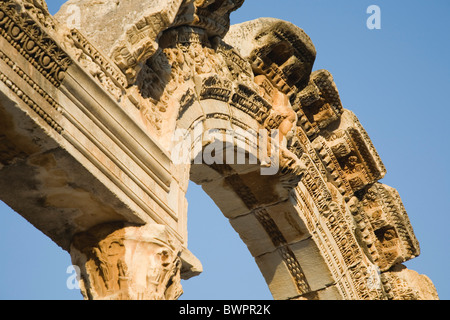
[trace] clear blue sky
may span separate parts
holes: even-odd
[[[422,255],[406,264],[408,267],[429,276],[436,286],[441,299],[450,299],[450,282],[448,268],[450,264],[449,235],[450,216],[447,202],[450,198],[449,147],[448,120],[450,116],[450,108],[447,95],[450,91],[450,28],[448,24],[450,5],[449,0],[395,0],[348,0],[344,1],[324,0],[247,0],[242,8],[232,15],[232,23],[238,23],[261,17],[274,17],[289,21],[304,29],[314,42],[318,53],[315,69],[327,69],[334,75],[344,106],[356,113],[368,132],[387,167],[388,173],[382,182],[398,189],[421,245]],[[188,193],[189,209],[189,248],[203,262],[204,274],[183,283],[185,293],[181,299],[271,299],[271,295],[253,259],[240,239],[213,203],[198,186],[191,185]],[[0,299],[82,299],[78,290],[68,290],[66,269],[71,264],[69,254],[63,251],[21,217],[0,202]],[[381,30],[369,30],[366,26],[368,5],[379,5],[382,15]],[[54,14],[65,0],[49,0],[50,9]]]

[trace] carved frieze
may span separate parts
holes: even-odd
[[[45,27],[50,28],[55,28],[55,21],[49,12],[47,5],[45,0],[19,0],[18,2],[22,4],[25,9],[40,23]]]
[[[202,87],[199,98],[202,100],[211,99],[225,102],[229,102],[231,98],[231,94],[233,89],[232,86],[233,86],[232,82],[227,79],[222,79],[215,75],[210,77],[202,79]]]
[[[398,193],[395,189],[380,183],[377,183],[367,187],[359,193],[361,198],[361,202],[365,223],[369,223],[374,236],[372,236],[373,242],[369,244],[378,252],[375,261],[382,271],[387,270],[396,264],[405,262],[419,255],[420,253],[420,247],[414,233],[410,222]]]
[[[71,63],[71,59],[60,47],[33,19],[27,11],[18,11],[20,9],[14,1],[10,0],[0,2],[0,35],[4,38],[44,76],[56,87],[60,85],[65,76],[65,72]]]
[[[407,269],[404,265],[398,264],[388,272],[384,272],[381,276],[384,289],[389,300],[437,300],[439,299],[434,286],[430,279],[426,275],[421,275],[414,271]]]
[[[327,130],[323,130],[320,136],[316,138],[313,142],[314,147],[321,157],[330,174],[332,180],[340,190],[344,194],[349,197],[355,192],[375,182],[384,177],[386,170],[379,156],[366,132],[354,114],[346,110],[341,117],[339,125],[333,131]]]
[[[309,137],[314,138],[320,131],[339,119],[343,112],[342,104],[340,100],[339,93],[331,75],[326,69],[312,72],[310,81],[307,87],[300,91],[295,98],[293,106],[297,113],[298,117],[298,125],[302,127]]]
[[[67,51],[72,52],[74,57],[85,69],[89,71],[92,76],[97,79],[100,84],[111,94],[118,100],[125,94],[125,89],[128,85],[126,77],[118,67],[114,64],[89,42],[83,34],[78,29],[72,29],[66,38],[66,42],[65,44]]]
[[[187,0],[189,1],[184,1],[180,8],[180,11],[175,20],[172,26],[174,27],[182,25],[192,25],[206,30],[210,37],[215,36],[224,37],[230,26],[230,13],[238,9],[244,2],[244,0]]]
[[[254,73],[267,76],[275,87],[290,97],[298,91],[303,89],[308,83],[315,59],[316,51],[309,37],[299,28],[287,22],[275,19],[263,18],[233,26],[225,38],[225,42],[233,46],[239,50],[240,54],[251,62]]]

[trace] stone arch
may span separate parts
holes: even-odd
[[[281,299],[292,298],[310,292],[311,288],[296,256],[289,245],[304,241],[310,236],[306,227],[299,217],[291,198],[292,187],[300,180],[300,175],[279,172],[277,168],[266,175],[262,174],[266,168],[261,166],[266,160],[261,158],[261,148],[258,144],[260,140],[259,133],[261,126],[254,118],[244,122],[249,126],[245,129],[237,124],[243,124],[239,106],[231,107],[224,102],[212,99],[201,100],[184,112],[178,123],[188,128],[185,132],[192,137],[190,141],[192,150],[189,167],[189,179],[200,185],[216,204],[240,236],[257,262],[268,284],[275,283],[271,288],[275,298]],[[213,163],[204,158],[211,155],[211,145],[215,151]],[[219,118],[215,116],[218,109],[224,109]],[[252,122],[255,129],[249,132]],[[193,123],[185,124],[188,118]],[[283,283],[280,289],[280,278]],[[285,294],[288,287],[290,293]],[[316,259],[320,259],[316,254]],[[277,262],[273,263],[274,258]]]
[[[169,132],[183,131],[178,137],[188,137],[188,162],[182,162],[177,172],[181,174],[180,181],[189,179],[200,185],[218,206],[245,243],[265,278],[275,299],[382,299],[386,295],[380,271],[383,244],[374,244],[381,238],[364,223],[370,220],[363,204],[365,191],[385,175],[385,169],[367,134],[353,113],[343,108],[332,75],[326,70],[311,71],[316,51],[308,36],[300,29],[285,22],[273,19],[261,19],[234,27],[225,41],[217,37],[211,37],[201,28],[181,26],[170,30],[160,38],[161,55],[167,57],[173,76],[167,79],[162,96],[166,95],[167,113],[164,118]],[[269,140],[277,144],[277,170],[268,176],[260,171],[274,160],[261,157],[259,133],[279,129],[288,118],[290,126],[288,130]],[[404,249],[393,243],[397,263],[408,260],[416,250],[414,233],[403,233],[402,237],[410,239]],[[243,154],[254,163],[237,163],[233,161]],[[406,220],[395,219],[399,229],[408,229]],[[173,153],[174,143],[166,139],[164,143]],[[214,161],[198,158],[206,152]],[[401,206],[399,198],[391,193],[391,197]],[[242,47],[236,44],[239,40],[247,44]],[[378,194],[379,200],[387,195]],[[389,237],[400,233],[390,232]]]
[[[271,69],[279,74],[259,72],[267,82],[254,82],[259,68],[241,57],[237,51],[218,38],[213,43],[200,28],[180,27],[162,35],[160,45],[162,58],[154,56],[155,61],[166,60],[172,67],[171,72],[182,72],[167,79],[161,97],[167,96],[167,114],[164,126],[176,135],[177,139],[166,139],[164,143],[172,153],[172,160],[179,159],[176,154],[181,138],[187,141],[188,161],[180,162],[177,172],[182,173],[184,179],[189,179],[200,185],[218,206],[246,244],[259,267],[276,299],[291,299],[300,297],[336,299],[348,295],[356,297],[355,288],[351,293],[342,285],[338,286],[318,244],[312,240],[313,236],[302,215],[303,206],[309,205],[311,210],[317,212],[321,210],[307,188],[297,190],[299,182],[307,177],[319,180],[321,191],[327,198],[321,201],[331,200],[331,191],[305,150],[308,146],[310,154],[314,151],[303,129],[297,125],[297,115],[291,129],[293,134],[283,140],[278,137],[270,139],[270,132],[279,128],[280,123],[291,113],[297,114],[287,98],[283,107],[289,112],[273,108],[275,93],[288,96],[281,89],[292,95],[299,91],[292,82],[286,91],[287,82],[278,89],[280,79],[290,80],[281,66],[271,65]],[[270,141],[277,144],[277,159],[265,159],[261,156],[267,149],[260,146],[260,132],[265,132]],[[209,68],[195,63],[190,64],[187,59],[205,61],[197,56],[190,56],[189,46],[195,46],[197,55],[206,54],[211,49],[210,57],[216,64]],[[156,62],[148,61],[149,69],[138,75],[138,83],[145,83],[145,73],[156,68]],[[272,160],[276,160],[276,169],[270,174],[262,175],[263,166],[270,167]],[[210,155],[212,149],[216,152],[212,157],[219,161],[210,162],[198,158]],[[178,86],[174,85],[178,77],[189,78]],[[289,54],[294,52],[292,42],[286,42]],[[244,163],[234,162],[243,154],[245,159]],[[182,47],[178,46],[177,39],[183,39]],[[218,67],[219,63],[225,63],[226,69]],[[293,59],[286,57],[281,63]],[[308,198],[302,200],[298,193]],[[307,169],[313,171],[307,175]],[[277,21],[277,25],[285,25]]]
[[[379,182],[386,170],[366,132],[354,114],[343,107],[333,78],[327,70],[312,71],[316,50],[308,36],[295,25],[275,19],[260,19],[232,27],[229,33],[229,13],[243,4],[243,0],[171,1],[151,1],[150,9],[138,18],[132,9],[130,32],[115,31],[111,34],[128,41],[117,47],[110,43],[105,45],[110,58],[92,45],[79,30],[60,29],[62,34],[54,36],[60,26],[37,1],[23,6],[14,0],[0,2],[0,41],[2,45],[0,81],[1,98],[0,113],[11,119],[6,128],[1,127],[0,175],[4,178],[15,174],[20,192],[16,195],[5,178],[0,180],[0,195],[72,255],[73,260],[82,266],[82,292],[89,299],[177,299],[181,293],[180,278],[188,278],[200,272],[199,264],[186,247],[184,192],[190,179],[200,184],[216,203],[250,249],[275,299],[418,299],[435,295],[427,279],[403,268],[400,264],[419,254],[420,250],[398,193]],[[187,140],[187,162],[176,156],[177,136]],[[108,9],[113,2],[97,3]],[[120,11],[116,6],[112,11],[120,17]],[[16,62],[10,57],[21,56]]]

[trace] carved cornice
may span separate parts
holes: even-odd
[[[223,38],[228,31],[230,26],[230,14],[243,5],[244,0],[185,0],[180,9],[179,13],[176,17],[172,25],[174,27],[185,25],[195,26],[204,29],[210,37],[217,36]]]
[[[128,84],[125,76],[121,70],[114,64],[109,61],[109,58],[105,57],[95,46],[90,43],[88,39],[77,29],[72,29],[70,32],[71,39],[73,40],[75,47],[81,50],[85,54],[91,58],[92,62],[99,66],[104,75],[110,79],[117,88],[120,91],[124,92]],[[108,90],[112,91],[114,89],[111,88]]]
[[[159,46],[157,41],[162,32],[170,27],[174,20],[181,4],[183,0],[172,0],[170,4],[156,10],[152,8],[147,12],[137,21],[131,23],[131,25],[112,47],[110,55],[121,69],[126,75],[128,79],[128,84],[132,84],[136,81],[136,77],[141,68],[141,64],[151,57],[157,50]]]
[[[60,47],[33,19],[27,11],[21,10],[20,6],[13,0],[0,1],[0,34],[46,78],[57,88],[64,79],[66,71],[72,62],[70,58]]]
[[[15,84],[7,75],[0,71],[0,80],[9,88],[27,105],[42,119],[53,129],[60,134],[63,132],[63,128],[40,106],[29,96],[24,93],[22,88]],[[26,81],[29,86],[38,94],[44,98],[55,110],[59,112],[61,108],[57,102],[53,99],[33,80],[18,67],[5,53],[0,50],[0,60],[4,61],[16,74]]]

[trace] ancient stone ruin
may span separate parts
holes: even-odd
[[[245,0],[127,0],[107,1],[69,0],[55,16],[50,16],[44,0],[1,0],[0,5],[0,199],[71,254],[73,263],[81,269],[81,292],[86,299],[177,299],[182,293],[180,281],[200,274],[203,266],[188,249],[186,191],[190,180],[202,186],[228,219],[253,256],[275,299],[438,299],[436,290],[428,278],[404,267],[402,263],[419,255],[419,246],[397,190],[379,182],[387,172],[373,144],[355,114],[344,108],[332,75],[326,70],[313,71],[316,52],[313,43],[303,30],[288,22],[266,18],[230,26],[230,13],[239,8]],[[81,22],[74,28],[72,8],[77,8]]]

